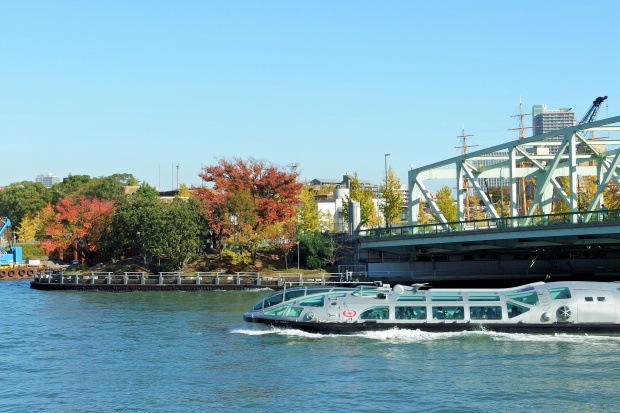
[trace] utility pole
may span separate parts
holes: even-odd
[[[465,220],[468,221],[470,220],[470,208],[469,189],[471,188],[469,185],[469,180],[466,176],[463,180],[463,187],[465,190]],[[462,126],[462,134],[456,137],[461,141],[462,145],[454,148],[461,149],[463,155],[467,154],[467,149],[471,147],[475,147],[479,145],[467,145],[467,138],[475,135],[465,134],[464,126]]]
[[[180,166],[178,162],[176,166],[177,176],[176,189],[178,192],[179,188],[179,166]]]

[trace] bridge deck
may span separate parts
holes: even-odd
[[[528,217],[509,217],[443,224],[437,223],[433,224],[371,229],[359,231],[360,251],[379,250],[396,254],[407,254],[441,252],[460,252],[478,250],[530,249],[540,247],[555,247],[603,245],[607,246],[620,245],[620,209],[603,212],[547,214]]]

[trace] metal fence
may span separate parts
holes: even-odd
[[[592,212],[574,212],[534,215],[528,216],[490,218],[486,219],[454,222],[392,227],[387,228],[383,227],[361,230],[357,232],[360,237],[381,237],[404,236],[467,231],[472,230],[486,230],[491,229],[500,230],[513,228],[547,226],[562,224],[609,223],[620,221],[620,209],[604,210]]]
[[[161,272],[157,274],[150,274],[143,272],[126,272],[122,274],[116,274],[108,272],[73,273],[58,272],[39,274],[34,279],[34,283],[86,285],[203,285],[207,284],[214,285],[241,285],[264,286],[307,285],[326,285],[331,283],[347,281],[347,273],[323,273],[307,275],[300,273],[285,273],[263,274],[259,272],[239,272],[232,274],[220,272],[198,272],[191,274],[186,274],[179,272]]]

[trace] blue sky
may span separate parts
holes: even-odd
[[[517,117],[520,98],[527,113],[534,104],[546,103],[550,109],[571,107],[580,119],[598,95],[610,96],[600,110],[598,119],[620,115],[619,55],[620,31],[616,28],[620,5],[617,1],[525,1],[513,2],[481,1],[137,1],[18,1],[0,0],[0,132],[5,160],[0,177],[0,185],[34,178],[45,171],[63,177],[73,173],[94,176],[128,173],[165,191],[176,185],[176,164],[180,183],[199,185],[199,167],[215,163],[218,158],[253,157],[282,166],[298,162],[301,179],[341,178],[343,174],[357,172],[362,179],[380,183],[384,172],[384,155],[404,184],[410,164],[421,166],[457,155],[462,125],[471,136],[468,142],[480,149],[517,138]]]

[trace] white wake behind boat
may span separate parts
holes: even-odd
[[[354,288],[333,286],[307,286],[290,288],[275,293],[260,301],[243,316],[244,321],[320,333],[350,333],[398,328],[437,332],[483,330],[506,332],[545,333],[561,332],[572,333],[620,333],[620,282],[593,282],[571,281],[566,282],[533,283],[513,288],[497,289],[440,289],[426,288],[425,284],[403,285],[360,285]]]

